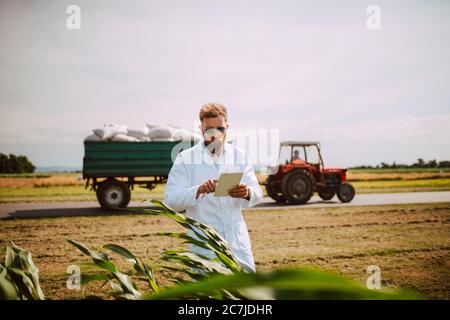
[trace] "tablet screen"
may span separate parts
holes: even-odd
[[[217,196],[229,196],[228,191],[240,183],[241,180],[243,175],[243,172],[236,172],[232,173],[223,173],[221,174],[216,187],[214,195]]]

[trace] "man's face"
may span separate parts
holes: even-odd
[[[225,143],[226,139],[226,129],[228,128],[228,124],[223,116],[218,116],[211,118],[204,118],[201,125],[201,129],[205,143],[207,146],[211,145],[212,149],[219,148]]]

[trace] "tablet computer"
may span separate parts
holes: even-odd
[[[234,172],[230,173],[223,173],[221,174],[217,183],[215,191],[214,196],[220,197],[221,196],[229,196],[228,191],[240,183],[241,180],[243,175],[243,172]]]

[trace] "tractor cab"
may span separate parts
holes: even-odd
[[[307,167],[311,169],[313,174],[317,179],[321,179],[321,170],[324,166],[320,151],[320,143],[318,142],[285,141],[280,144],[279,160],[279,164],[283,166],[279,169],[290,171],[294,168],[303,168]]]
[[[283,161],[285,165],[286,164],[291,163],[297,160],[301,160],[298,162],[306,162],[312,164],[324,164],[320,156],[320,142],[303,142],[287,141],[280,144],[280,150],[279,155],[280,165]]]
[[[349,202],[353,199],[355,192],[353,187],[346,182],[346,174],[347,170],[343,168],[325,168],[321,154],[320,143],[313,141],[285,141],[280,144],[279,159],[279,166],[274,170],[272,169],[273,174],[269,175],[265,183],[267,194],[277,202],[287,202],[293,204],[302,204],[308,202],[315,191],[324,200],[331,200],[336,193],[338,197],[342,202]]]

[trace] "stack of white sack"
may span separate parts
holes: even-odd
[[[170,125],[160,124],[148,124],[141,128],[128,128],[127,126],[111,123],[107,123],[102,127],[94,129],[92,134],[86,137],[84,141],[120,141],[137,142],[160,141],[198,141],[202,139],[201,135],[191,132],[191,131]]]

